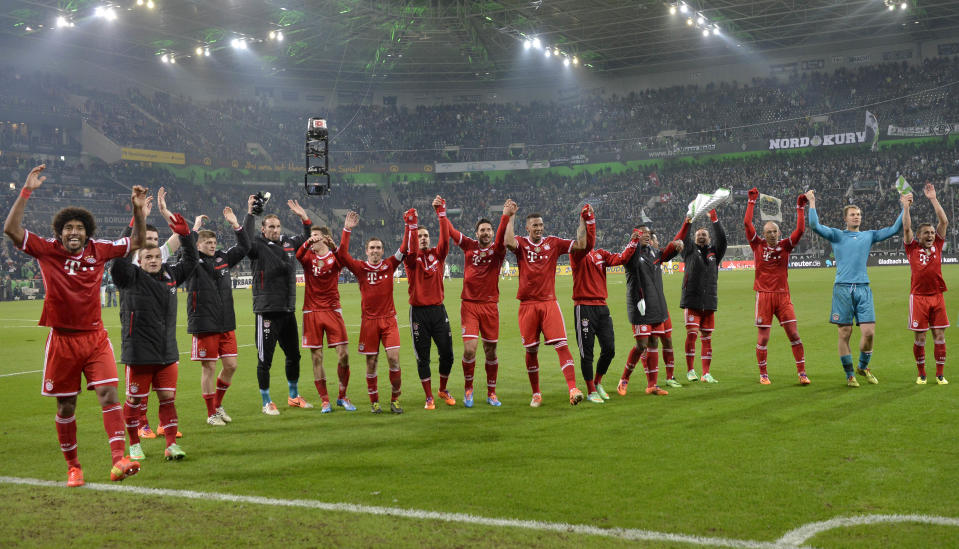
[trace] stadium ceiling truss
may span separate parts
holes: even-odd
[[[644,73],[734,61],[745,56],[827,47],[838,48],[959,36],[959,3],[954,0],[906,0],[904,10],[899,0],[889,9],[890,0],[676,0],[510,0],[488,1],[444,0],[156,0],[153,10],[138,0],[3,0],[0,4],[0,45],[16,40],[57,41],[63,50],[101,59],[115,67],[132,68],[159,61],[164,54],[175,56],[180,63],[213,66],[225,71],[294,77],[314,81],[332,81],[352,87],[379,79],[400,85],[449,84],[475,85],[478,81],[539,82],[562,69],[557,59],[533,59],[537,51],[524,49],[525,39],[539,38],[542,44],[580,62],[569,69],[611,74]],[[97,6],[113,6],[118,15],[113,22],[94,16]],[[701,17],[720,30],[714,35],[685,20]],[[58,15],[75,24],[70,28],[54,29]],[[247,42],[248,50],[237,50],[230,45],[237,39]],[[670,6],[687,5],[687,13],[670,13]],[[282,41],[269,36],[282,32]]]

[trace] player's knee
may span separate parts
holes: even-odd
[[[611,348],[606,349],[602,349],[600,353],[599,360],[602,361],[612,361],[615,356],[615,349]]]

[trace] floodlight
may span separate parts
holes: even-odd
[[[705,18],[700,14],[697,19],[697,24],[701,25],[705,22]]]
[[[900,5],[900,9],[902,10],[906,10],[908,7],[908,3],[906,2],[902,2]]]
[[[530,39],[526,39],[524,42],[524,49],[528,50],[529,49],[532,47],[532,42]]]
[[[553,51],[553,55],[558,56],[556,57],[560,56],[560,52],[561,53],[558,47],[555,47]]]
[[[112,7],[111,7],[106,9],[104,13],[104,17],[109,21],[111,21],[111,22],[116,20],[118,16],[114,8]]]
[[[895,9],[895,5],[893,4],[888,4],[888,6],[887,6],[889,11],[894,11]]]
[[[269,34],[269,39],[271,39],[271,40],[276,38],[276,32],[274,31],[270,31]]]
[[[203,50],[204,56],[209,57],[211,54],[210,49],[207,47]]]
[[[693,22],[692,18],[687,18],[686,22],[687,26],[692,26],[693,24]]]
[[[56,18],[56,24],[57,28],[64,27],[68,26],[68,22],[66,18],[61,15]]]
[[[713,31],[713,35],[717,35],[717,37],[720,33],[720,29],[718,26],[714,26]]]
[[[702,32],[704,37],[708,37],[710,33],[708,29],[703,29],[703,31]]]
[[[579,63],[578,57],[574,56],[572,60],[573,65],[578,65]]]
[[[202,48],[198,46],[195,50],[196,55],[199,56],[203,54],[203,50]]]
[[[152,0],[147,0],[147,1],[146,5],[148,9],[154,9],[155,5],[154,1]]]
[[[688,12],[688,7],[685,3],[681,3],[679,8],[680,12],[684,14]]]
[[[169,57],[167,54],[163,54],[160,58],[161,62],[166,63],[170,62],[169,61]]]
[[[277,32],[276,37],[277,41],[281,42],[284,40],[284,36],[282,31],[278,31],[280,32]]]
[[[570,65],[570,61],[568,57],[566,58],[564,58],[563,63],[564,67],[568,67]]]
[[[97,17],[104,17],[105,13],[105,10],[103,6],[97,6],[94,10],[94,16]]]
[[[545,57],[549,58],[551,55],[551,50],[547,47],[545,50]]]
[[[144,0],[137,0],[135,5],[142,6],[144,5]]]
[[[671,5],[669,11],[671,15],[675,15],[677,11],[677,9],[675,5]]]
[[[539,49],[541,46],[541,42],[539,38],[538,37],[533,39],[532,46],[537,49]]]
[[[170,62],[171,64],[175,64],[176,63],[176,59],[174,55],[171,55],[170,58]]]

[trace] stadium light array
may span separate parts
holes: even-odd
[[[532,46],[532,42],[530,39],[526,39],[524,42],[524,48],[525,50],[529,50]]]
[[[546,48],[544,53],[545,57],[549,58],[551,55],[551,50],[548,48]]]
[[[681,3],[679,8],[680,12],[684,14],[688,12],[688,7],[685,3]]]
[[[686,22],[687,26],[692,26],[693,24],[693,19],[691,18],[687,18]]]
[[[677,12],[677,8],[675,5],[671,5],[669,10],[671,15],[675,15]]]
[[[563,61],[564,68],[565,67],[569,67],[570,65],[570,59],[567,57],[565,57]]]
[[[66,28],[75,26],[74,22],[63,15],[57,16],[54,28]]]
[[[541,42],[539,38],[537,37],[538,38],[534,38],[532,42],[532,46],[537,49],[539,49],[541,46]]]
[[[111,22],[116,20],[118,17],[117,13],[114,7],[110,6],[97,6],[94,10],[94,16],[100,18],[104,19]]]
[[[160,57],[160,61],[163,63],[169,63],[170,59],[168,54],[164,54]]]

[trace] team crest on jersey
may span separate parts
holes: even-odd
[[[334,259],[332,258],[328,258],[326,261],[327,264],[332,265],[334,263]]]
[[[544,250],[548,251],[550,248],[549,244],[544,244]]]
[[[52,379],[46,379],[44,383],[45,390],[49,392],[53,390],[54,388],[54,384]]]
[[[487,254],[485,251],[481,251],[479,254],[480,259],[481,258],[485,258]]]
[[[130,386],[130,392],[131,394],[135,394],[139,392],[139,387],[137,383],[131,383]]]
[[[95,264],[96,262],[96,258],[92,256],[88,256],[83,259],[89,264]]]

